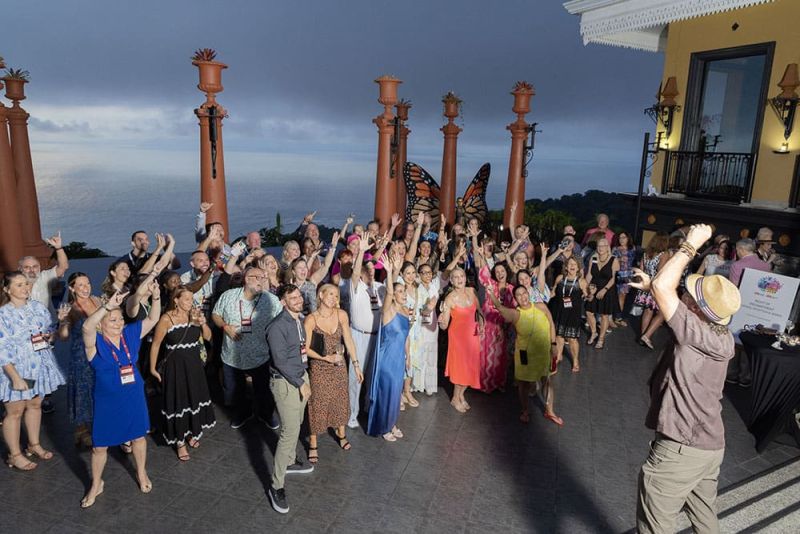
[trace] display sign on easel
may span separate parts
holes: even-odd
[[[746,325],[753,326],[760,324],[767,328],[773,329],[779,332],[783,332],[790,317],[796,294],[800,285],[800,279],[773,273],[750,269],[745,269],[742,276],[739,287],[741,298],[741,308],[732,318],[729,328],[738,341],[738,334]]]

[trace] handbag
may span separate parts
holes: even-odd
[[[191,324],[185,328],[182,337],[172,350],[170,350],[158,363],[157,361],[156,370],[161,377],[163,382],[163,376],[165,368],[166,362],[169,357],[175,350],[179,346],[183,343],[190,328]]]

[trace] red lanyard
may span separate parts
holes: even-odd
[[[109,346],[112,356],[117,364],[117,365],[121,367],[119,359],[114,349],[113,343],[104,335],[103,337],[106,342]],[[130,352],[123,336],[121,334],[120,339],[120,343],[124,350],[128,360],[128,365],[132,365],[132,361],[131,357]]]
[[[254,300],[249,316],[245,318],[243,314],[243,308],[241,299],[239,300],[240,322],[244,320],[251,321],[253,315],[256,309],[261,297],[259,294],[258,298],[254,299]]]

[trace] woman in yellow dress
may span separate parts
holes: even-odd
[[[550,379],[552,362],[556,352],[555,329],[550,316],[532,304],[526,287],[519,285],[514,288],[513,294],[518,307],[514,309],[504,307],[491,290],[486,292],[505,321],[514,324],[516,331],[516,337],[514,359],[514,372],[517,383],[521,410],[520,420],[525,424],[530,420],[528,410],[529,394],[534,383],[541,381],[545,400],[544,417],[561,427],[564,421],[553,412],[554,388]]]

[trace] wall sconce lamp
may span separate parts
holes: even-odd
[[[798,75],[798,63],[792,63],[787,66],[782,79],[777,85],[783,90],[778,96],[769,99],[770,105],[775,112],[784,127],[784,139],[788,141],[793,129],[793,124],[796,110],[800,97],[797,93],[796,90],[800,84],[800,78]],[[778,152],[788,152],[788,147],[786,151],[782,150]]]
[[[523,166],[522,177],[528,177],[528,172],[527,168],[531,161],[533,156],[533,152],[535,148],[535,139],[536,133],[540,133],[543,131],[537,128],[538,123],[532,123],[525,129],[529,137],[526,137],[525,143],[523,147]]]
[[[650,117],[656,124],[661,123],[666,130],[665,135],[668,139],[672,130],[674,113],[682,108],[677,103],[675,98],[678,94],[676,77],[668,77],[666,84],[660,86],[657,95],[657,102],[652,106],[644,110],[644,113]]]

